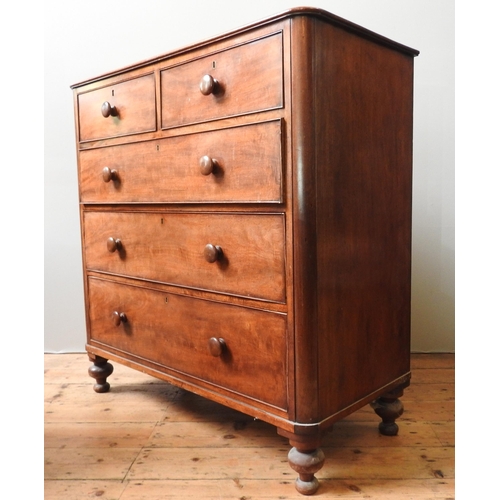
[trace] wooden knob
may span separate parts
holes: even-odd
[[[117,116],[117,111],[116,107],[112,105],[107,101],[106,101],[102,104],[101,109],[102,116],[106,118],[110,116]]]
[[[115,311],[112,314],[113,324],[114,322],[115,326],[119,326],[123,321],[123,323],[127,322],[127,318],[125,314],[126,313]]]
[[[204,255],[207,262],[212,263],[216,262],[218,260],[222,257],[222,248],[219,246],[211,244],[207,244],[204,251]]]
[[[107,182],[118,180],[118,173],[116,169],[111,169],[108,167],[104,167],[102,174],[104,182],[108,183]]]
[[[112,237],[109,237],[107,241],[107,247],[108,251],[112,253],[118,250],[119,252],[122,248],[122,243],[120,239],[116,239]]]
[[[204,75],[200,83],[200,90],[203,95],[207,96],[211,94],[216,94],[220,89],[220,85],[218,81],[212,76],[207,74],[208,75]]]
[[[222,355],[226,347],[225,339],[213,337],[209,339],[209,346],[210,354],[215,357],[218,357]]]
[[[200,170],[203,175],[209,175],[215,172],[215,171],[219,166],[219,165],[217,160],[206,155],[202,157],[201,157],[199,162],[200,166]]]

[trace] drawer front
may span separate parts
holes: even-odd
[[[285,303],[284,216],[277,214],[270,215],[260,214],[255,215],[190,213],[157,213],[85,212],[84,217],[84,230],[86,265],[88,269],[189,287]]]
[[[168,128],[200,122],[283,107],[283,74],[282,33],[272,35],[166,69],[161,72],[161,112],[162,128]]]
[[[265,402],[280,408],[286,408],[286,315],[266,312],[182,296],[93,278],[88,279],[90,330],[91,341],[98,342],[177,371]]]
[[[80,194],[83,202],[235,202],[282,202],[282,154],[281,121],[276,120],[262,123],[139,143],[88,150],[80,152]]]
[[[153,74],[143,76],[78,95],[79,138],[81,142],[146,132],[156,130],[155,79]],[[105,102],[113,107],[106,110]],[[110,113],[107,117],[103,115]]]

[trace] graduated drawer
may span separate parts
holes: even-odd
[[[286,372],[286,315],[267,312],[162,292],[145,288],[115,283],[89,277],[88,284],[90,331],[91,340],[161,365],[172,371],[179,372],[251,397],[284,409],[286,402],[285,376]]]
[[[103,202],[280,202],[282,198],[282,154],[281,121],[276,120],[250,125],[180,136],[159,140],[80,151],[80,188],[81,200],[86,203]]]
[[[117,83],[84,93],[78,95],[79,138],[81,142],[146,132],[156,130],[155,79],[153,73]]]
[[[283,107],[283,44],[281,32],[271,35],[165,69],[161,73],[161,128],[167,128]]]
[[[88,269],[171,284],[285,303],[284,215],[272,214],[171,213],[127,212],[84,212],[84,238],[86,265]]]

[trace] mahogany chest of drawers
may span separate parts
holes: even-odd
[[[268,422],[291,441],[289,463],[298,473],[296,488],[303,494],[313,494],[319,486],[314,474],[322,467],[321,435],[338,420],[370,402],[382,419],[379,431],[390,436],[397,433],[396,418],[403,412],[399,396],[409,383],[413,58],[419,53],[317,8],[297,8],[201,43],[88,80],[74,86],[87,328],[87,348],[97,393],[109,390],[110,360],[132,367]]]

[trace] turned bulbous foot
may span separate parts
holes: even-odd
[[[312,495],[319,489],[319,483],[314,474],[322,468],[324,464],[325,458],[323,451],[319,448],[311,451],[299,451],[297,448],[293,447],[288,454],[289,463],[291,468],[297,472],[299,476],[296,480],[295,485],[298,492],[304,495]]]
[[[379,430],[382,435],[389,436],[394,436],[398,434],[399,427],[396,423],[395,420],[403,414],[404,409],[403,405],[399,399],[392,397],[386,397],[382,396],[371,403],[371,406],[379,417],[383,419],[379,426]]]
[[[113,367],[106,359],[95,357],[94,364],[89,367],[88,372],[91,377],[95,379],[95,383],[93,387],[95,392],[100,393],[104,393],[110,391],[110,385],[107,381],[107,377],[113,373]]]

